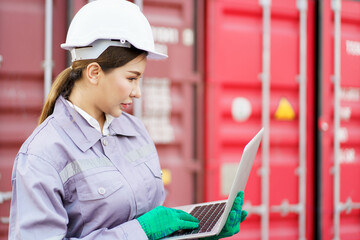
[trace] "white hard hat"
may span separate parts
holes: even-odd
[[[162,59],[167,58],[167,55],[155,51],[154,41],[151,28],[149,22],[140,10],[138,6],[125,0],[97,0],[89,3],[82,7],[74,17],[71,23],[67,34],[66,43],[61,44],[62,49],[70,50],[72,57],[72,61],[88,59],[95,59],[110,46],[130,47],[130,44],[136,48],[148,52],[148,58],[157,59]]]

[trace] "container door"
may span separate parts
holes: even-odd
[[[44,97],[44,71],[43,67],[44,55],[44,32],[45,6],[44,1],[10,0],[2,0],[0,4],[0,34],[1,38],[0,43],[0,239],[7,239],[8,226],[11,191],[11,176],[14,159],[21,145],[36,127],[42,106]],[[62,70],[65,66],[65,54],[59,45],[65,40],[66,18],[65,5],[63,1],[54,1],[53,10],[53,24],[54,28],[53,33],[53,50],[54,66],[53,70],[54,76]]]
[[[206,164],[205,201],[226,199],[244,147],[261,128],[265,126],[265,134],[246,187],[244,207],[250,214],[247,220],[242,224],[240,233],[231,239],[311,239],[313,230],[313,159],[314,143],[313,91],[314,7],[314,1],[263,0],[259,1],[247,1],[215,0],[207,1],[206,12],[206,77],[205,154]]]
[[[321,164],[319,168],[321,183],[321,188],[318,192],[318,207],[320,211],[318,219],[321,224],[317,232],[319,239],[360,239],[360,191],[358,186],[360,182],[360,1],[322,1],[322,38],[320,43],[321,49],[321,81],[318,89],[320,102],[319,117],[319,139]]]
[[[198,107],[199,90],[201,92],[201,78],[198,72],[197,55],[196,41],[202,32],[197,28],[196,11],[197,1],[179,0],[145,0],[143,4],[143,11],[151,25],[157,50],[166,54],[170,57],[165,60],[149,60],[143,79],[143,90],[140,115],[156,145],[160,160],[167,197],[166,195],[165,206],[175,206],[193,203],[199,199],[194,189],[202,182],[199,182],[202,162],[197,150],[202,137],[198,134],[202,127],[196,121],[199,116]],[[134,106],[134,114],[139,115],[136,109],[139,103]]]

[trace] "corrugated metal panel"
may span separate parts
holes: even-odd
[[[44,1],[5,1],[0,2],[0,34],[1,38],[0,45],[0,54],[2,58],[0,66],[0,193],[6,193],[11,191],[11,174],[14,159],[22,143],[31,133],[36,126],[43,100],[43,70],[42,65],[44,58],[44,16],[45,6]],[[59,45],[65,38],[65,1],[54,1],[54,29],[53,36],[54,40],[53,44],[54,50],[54,74],[57,74],[65,66],[65,53],[60,49]],[[7,239],[8,224],[6,223],[8,219],[9,213],[10,202],[6,200],[2,203],[0,200],[0,239]]]
[[[312,239],[313,197],[313,134],[314,130],[313,121],[313,72],[314,56],[312,52],[314,47],[314,1],[309,1],[307,5],[307,47],[305,51],[308,56],[305,63],[308,70],[303,77],[308,81],[306,103],[307,113],[305,117],[307,124],[305,135],[307,143],[306,154],[306,194],[306,204],[300,206],[299,183],[299,151],[300,90],[298,77],[300,73],[300,15],[297,1],[243,1],[208,1],[207,14],[206,103],[206,138],[205,142],[206,172],[206,200],[226,199],[233,173],[234,166],[240,159],[243,147],[263,125],[264,108],[268,107],[269,117],[269,178],[265,187],[260,175],[267,171],[263,165],[264,151],[259,149],[245,193],[245,208],[252,214],[242,225],[241,233],[232,239],[299,239],[301,232],[305,234],[305,225],[300,230],[299,223],[301,215],[306,216],[306,238]],[[264,78],[263,65],[263,7],[268,3],[271,9],[270,54],[270,100],[264,104],[262,100],[264,92],[262,82]],[[269,196],[268,204],[263,200],[264,190],[268,186]],[[264,214],[264,207],[269,215]],[[263,139],[263,145],[267,139]]]
[[[196,13],[194,1],[174,0],[169,1],[161,0],[145,0],[143,4],[143,11],[152,26],[156,45],[159,50],[167,53],[170,57],[164,61],[149,61],[144,75],[143,86],[143,109],[142,118],[155,142],[160,158],[167,195],[165,205],[170,206],[189,204],[197,200],[196,187],[202,183],[196,181],[201,173],[201,162],[196,151],[201,139],[196,133],[203,125],[198,125],[196,109],[198,102],[197,96],[199,87],[201,83],[201,79],[195,69],[197,52],[195,35],[200,34],[194,31],[196,22],[194,17]]]
[[[323,239],[360,239],[360,192],[358,186],[360,179],[360,108],[360,1],[323,1],[322,6],[323,11],[322,18],[323,37],[321,42],[322,78],[320,90],[322,94],[321,103],[321,113],[319,121],[321,149],[322,187],[319,197],[321,197],[321,215],[322,223],[321,230]]]

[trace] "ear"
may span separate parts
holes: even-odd
[[[102,70],[99,64],[95,62],[93,62],[89,64],[86,69],[86,76],[90,83],[96,85],[98,84],[100,75]]]

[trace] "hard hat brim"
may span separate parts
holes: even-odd
[[[123,47],[129,48],[132,46],[131,45],[128,41],[124,40],[115,40],[99,39],[90,44],[87,44],[84,46],[79,47],[80,44],[77,45],[77,47],[65,43],[60,45],[62,48],[70,51],[72,58],[72,62],[80,60],[96,59],[97,58],[110,46]],[[156,60],[166,59],[168,56],[165,54],[154,51],[150,51],[146,49],[144,49],[138,48],[148,53],[147,58],[150,59],[158,59]]]

